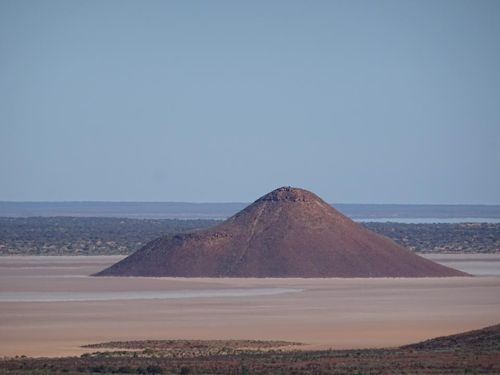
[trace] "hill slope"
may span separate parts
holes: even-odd
[[[168,276],[191,277],[427,277],[462,276],[466,274],[419,257],[387,238],[376,234],[347,218],[311,192],[299,188],[282,187],[267,194],[216,227],[202,231],[158,238],[125,259],[96,275],[101,276]]]
[[[405,346],[403,348],[407,349],[422,350],[444,350],[485,351],[492,350],[500,352],[500,324],[491,326],[480,329],[452,335],[440,337]]]

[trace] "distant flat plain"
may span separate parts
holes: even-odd
[[[120,256],[74,257],[0,257],[0,356],[28,355],[33,356],[60,356],[84,353],[80,345],[115,340],[156,339],[257,339],[284,340],[307,343],[306,348],[355,348],[395,346],[434,337],[482,327],[500,322],[500,255],[432,255],[439,261],[483,276],[467,278],[412,279],[197,279],[171,278],[97,278],[87,276],[119,260]],[[75,301],[55,301],[54,296],[72,296]],[[11,302],[16,296],[24,298],[24,302]]]

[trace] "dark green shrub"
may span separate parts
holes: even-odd
[[[163,369],[159,366],[155,365],[151,365],[146,368],[147,374],[163,374]]]
[[[127,374],[136,373],[136,371],[132,368],[128,366],[122,366],[120,367],[119,367],[117,372],[123,374]]]

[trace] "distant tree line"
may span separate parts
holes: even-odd
[[[216,224],[218,221],[210,220],[143,219],[70,217],[44,217],[12,218],[0,217],[0,255],[16,254],[23,255],[101,255],[128,254],[138,249],[151,240],[163,235],[202,229]]]
[[[107,255],[130,254],[157,237],[164,235],[204,229],[221,222],[216,220],[145,219],[69,217],[40,217],[16,218],[0,217],[0,255]],[[422,224],[374,223],[362,223],[367,228],[390,238],[416,252],[475,253],[500,253],[500,224],[480,223],[458,224]]]
[[[383,223],[370,222],[362,224],[367,228],[392,239],[396,242],[416,252],[429,253],[500,253],[500,224],[496,223],[463,223],[453,224],[445,223],[423,224],[408,224],[387,222]]]

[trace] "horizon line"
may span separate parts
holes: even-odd
[[[125,204],[135,203],[162,204],[242,204],[248,205],[255,201],[249,201],[245,202],[241,201],[214,201],[210,202],[206,201],[161,201],[157,200],[149,201],[143,201],[111,200],[37,200],[0,200],[0,204],[7,203],[29,203],[33,204],[44,203],[62,204],[67,203],[102,203]],[[500,203],[363,203],[341,202],[327,202],[328,204],[333,205],[390,205],[397,206],[395,205],[418,206],[500,206]]]

